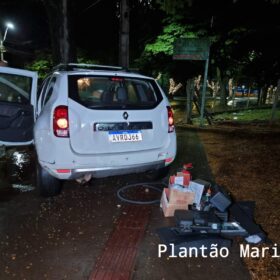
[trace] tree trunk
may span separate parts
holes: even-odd
[[[278,81],[277,88],[273,97],[272,113],[271,119],[271,123],[273,123],[277,120],[276,119],[277,106],[280,93],[280,78]]]
[[[227,91],[226,87],[227,83],[227,79],[225,78],[223,78],[221,82],[220,100],[220,103],[221,107],[225,109],[227,106],[227,98],[226,100],[227,95]]]
[[[224,109],[227,107],[227,98],[226,100],[227,95],[227,91],[226,86],[228,83],[228,78],[226,77],[222,77],[221,71],[220,70],[218,66],[217,69],[217,79],[220,85],[220,106],[223,110]]]
[[[266,104],[267,94],[267,90],[268,90],[267,86],[263,88],[265,89],[264,90],[262,96],[262,100],[261,101],[262,105],[265,105]]]
[[[250,100],[251,88],[249,87],[247,95],[246,108],[248,108],[250,104]]]
[[[192,124],[192,118],[191,120],[192,114],[193,101],[194,87],[194,83],[193,79],[189,79],[187,80],[186,91],[187,96],[186,109],[186,123],[188,124]]]
[[[261,87],[261,88],[258,92],[258,98],[257,102],[258,106],[261,106],[261,102],[263,94],[263,87]]]
[[[71,15],[71,2],[66,0],[42,0],[46,9],[47,15],[48,17],[52,49],[52,52],[54,64],[63,63],[76,62],[76,50],[73,37],[72,37],[70,17],[73,21],[74,16]]]
[[[129,66],[129,9],[128,0],[121,0],[120,7],[120,19],[119,48],[119,65],[123,67],[128,68]]]

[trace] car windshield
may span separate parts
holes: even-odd
[[[162,99],[158,88],[153,80],[126,77],[90,76],[69,76],[69,87],[70,97],[81,104],[89,108],[96,109],[145,109],[154,108]]]

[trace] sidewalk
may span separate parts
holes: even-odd
[[[229,257],[213,259],[207,258],[168,258],[168,255],[164,255],[162,258],[158,258],[158,245],[161,241],[155,232],[157,228],[168,226],[174,226],[173,218],[164,218],[160,208],[158,206],[153,208],[150,221],[144,238],[138,252],[134,273],[132,279],[155,279],[153,280],[162,279],[186,279],[190,280],[193,279],[198,280],[203,279],[220,280],[236,280],[234,279],[245,280],[250,279],[249,273],[245,265],[239,255],[239,248],[235,242],[231,249]],[[185,163],[192,162],[194,167],[192,172],[193,178],[198,178],[214,182],[214,178],[208,165],[203,146],[196,133],[192,131],[179,129],[177,132],[179,145],[178,150],[180,151],[173,166],[174,171]]]

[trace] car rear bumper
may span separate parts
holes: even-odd
[[[65,180],[78,179],[82,178],[87,175],[90,175],[95,178],[102,178],[111,176],[131,174],[134,173],[140,173],[145,172],[151,170],[156,170],[164,167],[169,164],[162,160],[156,162],[141,164],[117,167],[115,166],[111,167],[93,168],[88,168],[64,169],[63,170],[57,169],[53,169],[43,164],[42,165],[51,175],[59,179]]]

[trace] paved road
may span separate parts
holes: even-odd
[[[37,196],[36,191],[31,188],[22,188],[30,192],[11,191],[11,180],[15,183],[14,173],[23,180],[25,185],[33,184],[32,164],[22,164],[19,170],[9,162],[8,166],[2,163],[0,169],[5,173],[9,173],[9,177],[1,175],[0,180],[0,280],[19,279],[35,280],[40,279],[68,279],[77,280],[88,279],[103,250],[108,239],[111,235],[120,216],[125,215],[126,205],[119,200],[116,193],[119,188],[126,184],[145,180],[143,174],[94,180],[87,186],[80,186],[73,182],[66,183],[63,193],[54,199],[44,199]],[[159,227],[175,225],[173,218],[164,218],[159,205],[150,206],[151,212],[145,234],[138,248],[132,279],[216,279],[250,279],[248,272],[239,257],[239,252],[236,246],[233,247],[229,257],[225,259],[207,259],[195,258],[179,259],[157,258],[157,246],[161,242],[156,232]],[[185,163],[192,162],[194,166],[192,173],[194,178],[199,178],[213,182],[213,177],[209,169],[203,147],[194,131],[179,130],[178,135],[178,155],[170,173],[175,171]],[[28,157],[32,159],[32,154]]]

